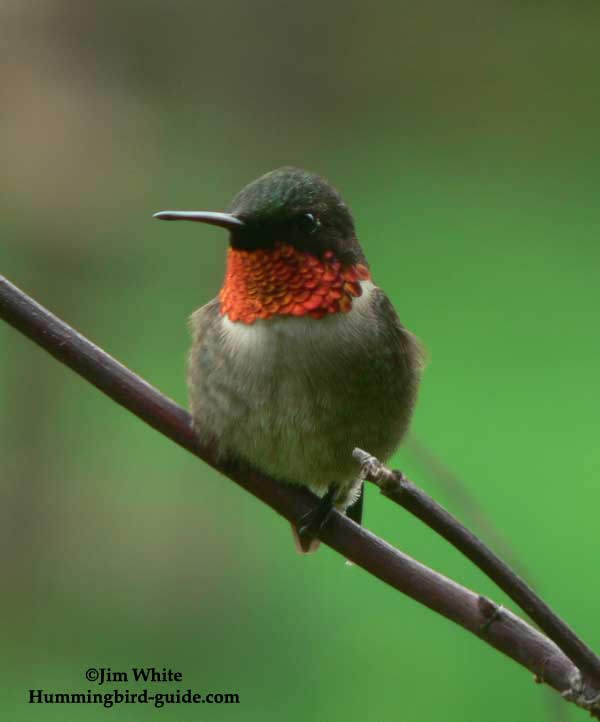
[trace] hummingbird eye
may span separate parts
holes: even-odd
[[[312,213],[304,213],[297,219],[297,226],[300,231],[304,234],[311,235],[316,232],[320,225],[320,222],[316,216]]]

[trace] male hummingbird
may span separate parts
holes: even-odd
[[[373,283],[366,258],[356,236],[352,214],[337,190],[321,177],[295,167],[285,167],[267,173],[243,188],[233,199],[227,213],[196,211],[164,211],[154,215],[159,219],[196,221],[224,227],[230,234],[225,280],[218,296],[194,312],[190,320],[193,339],[188,369],[189,396],[196,433],[215,448],[219,457],[240,460],[284,482],[305,485],[322,499],[316,509],[292,525],[300,551],[316,549],[318,532],[334,507],[361,523],[362,485],[352,451],[358,445],[384,461],[393,453],[407,429],[414,405],[422,366],[422,353],[417,339],[401,323],[387,295]]]

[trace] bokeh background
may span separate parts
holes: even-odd
[[[179,402],[185,404],[186,317],[216,293],[223,277],[225,236],[218,228],[155,224],[150,214],[169,207],[221,209],[243,184],[278,165],[295,164],[320,172],[340,187],[352,209],[377,282],[389,292],[405,323],[423,339],[431,355],[414,424],[414,437],[454,473],[487,518],[483,535],[500,534],[524,573],[588,642],[600,650],[598,553],[600,356],[598,263],[600,259],[598,58],[600,9],[592,2],[290,2],[226,0],[215,2],[5,0],[0,5],[0,125],[2,222],[0,272]],[[2,567],[2,718],[14,720],[193,720],[431,720],[580,719],[582,711],[552,705],[552,695],[508,659],[324,549],[309,559],[295,555],[287,522],[113,403],[3,323],[0,328],[0,446]],[[240,693],[240,705],[191,708],[29,706],[28,688],[64,691],[97,689],[83,678],[88,666],[125,670],[132,665],[168,666],[184,674],[183,689]],[[506,599],[448,545],[369,489],[365,525],[418,559],[503,603]],[[471,516],[460,496],[410,443],[393,460],[463,519]]]

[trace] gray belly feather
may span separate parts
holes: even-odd
[[[217,298],[192,315],[193,344],[189,365],[189,389],[192,412],[198,433],[213,439],[220,454],[244,459],[265,472],[284,481],[307,485],[319,494],[332,484],[349,489],[359,473],[351,451],[358,445],[384,460],[393,453],[408,425],[415,400],[421,363],[419,343],[400,323],[388,298],[370,283],[365,283],[363,296],[355,300],[350,313],[330,315],[322,319],[282,317],[256,321],[253,325],[232,322],[220,315]]]

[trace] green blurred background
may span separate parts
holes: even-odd
[[[413,427],[415,436],[455,471],[546,600],[594,647],[600,650],[598,554],[599,450],[599,125],[598,59],[600,8],[591,2],[272,2],[26,1],[0,4],[0,121],[2,224],[0,272],[183,405],[188,314],[216,294],[223,276],[225,236],[218,228],[158,225],[150,214],[169,207],[221,209],[242,185],[277,165],[297,164],[322,173],[338,186],[351,206],[377,282],[389,292],[404,322],[422,338],[431,354]],[[581,710],[553,707],[551,692],[533,685],[531,675],[457,627],[381,584],[328,549],[302,559],[293,550],[288,525],[250,496],[114,404],[3,323],[0,327],[0,445],[2,565],[2,720],[91,720],[269,720],[542,720],[583,718]],[[73,692],[94,687],[83,679],[87,666],[126,669],[132,665],[167,666],[184,673],[182,688],[240,693],[239,706],[168,707],[29,706],[28,688]],[[436,535],[368,489],[365,525],[419,560],[500,601],[507,599]],[[467,518],[459,498],[409,445],[393,461],[460,516]]]

